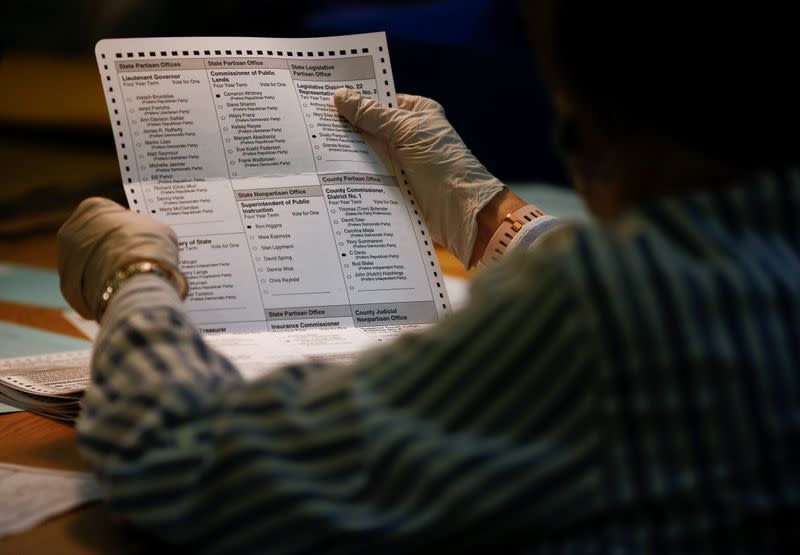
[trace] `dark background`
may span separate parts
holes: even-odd
[[[336,2],[325,0],[258,1],[254,0],[198,1],[118,0],[114,2],[42,0],[4,3],[0,11],[0,106],[0,220],[52,210],[54,222],[86,194],[102,194],[122,200],[114,149],[93,54],[94,44],[101,38],[159,36],[239,36],[298,37],[386,31],[397,90],[431,97],[441,102],[449,118],[473,152],[496,176],[507,182],[567,183],[562,166],[551,144],[551,105],[537,78],[516,0]],[[0,222],[0,233],[19,233],[32,226],[27,216],[10,230]]]

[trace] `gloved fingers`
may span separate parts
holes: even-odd
[[[394,147],[389,143],[381,138],[370,134],[364,134],[363,139],[372,151],[376,153],[385,168],[390,172],[393,166],[392,153],[394,151]]]
[[[415,112],[429,110],[435,111],[443,115],[445,114],[444,109],[441,104],[434,100],[423,96],[400,93],[397,94],[398,106],[401,109]]]
[[[75,274],[74,267],[79,264],[84,265],[94,246],[101,241],[103,237],[118,227],[128,212],[124,207],[108,199],[97,197],[93,197],[82,201],[57,232],[58,260],[58,265],[63,284],[65,278],[69,281]]]
[[[174,231],[167,225],[145,215],[135,213],[108,199],[90,198],[81,203],[58,231],[58,261],[61,291],[64,297],[75,310],[85,318],[94,318],[100,290],[107,279],[124,264],[140,259],[151,259],[177,266],[178,258],[178,242]]]
[[[355,127],[368,133],[382,138],[394,144],[400,136],[406,119],[404,115],[406,111],[395,108],[390,108],[383,106],[373,99],[361,96],[349,89],[338,89],[333,96],[334,104],[339,113]]]
[[[92,197],[86,199],[80,203],[64,223],[58,231],[57,238],[59,242],[69,241],[75,237],[77,231],[84,229],[95,219],[104,215],[117,212],[123,213],[127,210],[116,202],[100,197]]]
[[[58,265],[61,292],[67,302],[84,318],[94,317],[84,296],[83,287],[84,273],[87,262],[97,242],[97,233],[96,226],[91,223],[103,215],[116,212],[123,213],[127,210],[111,200],[98,197],[93,197],[82,201],[60,228],[57,233]]]
[[[104,258],[113,260],[116,266],[110,272],[116,271],[121,266],[143,259],[153,260],[177,267],[178,263],[179,248],[177,237],[170,227],[160,222],[153,221],[153,225],[142,225],[143,221],[131,219],[121,223],[120,227],[109,231],[109,236],[113,234],[112,240],[105,244],[103,254]]]
[[[177,268],[179,248],[176,234],[168,225],[146,215],[138,214],[127,210],[120,214],[111,214],[97,220],[95,232],[87,238],[83,251],[86,255],[85,262],[87,275],[84,279],[84,287],[93,290],[98,290],[112,274],[124,266],[138,260],[154,260]]]

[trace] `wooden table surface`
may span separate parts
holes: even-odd
[[[26,555],[31,554],[115,554],[142,553],[159,548],[158,544],[120,521],[99,501],[48,520],[28,531],[0,539],[0,554]],[[0,462],[68,470],[88,470],[77,450],[72,426],[26,412],[0,414]],[[49,269],[57,268],[57,256],[55,235],[51,233],[18,240],[0,240],[0,260]],[[0,301],[0,320],[28,326],[76,337],[84,337],[62,315],[59,310]],[[443,272],[450,275],[468,277],[472,272],[466,272],[457,260],[443,250],[437,249]]]
[[[60,555],[85,554],[113,554],[144,553],[158,547],[156,543],[118,520],[98,501],[46,521],[27,532],[0,538],[0,554],[19,555],[37,554]],[[88,470],[76,449],[73,426],[26,412],[0,414],[0,462],[68,470]],[[57,262],[54,233],[17,240],[0,240],[0,261],[9,261],[42,268],[55,269]],[[76,337],[83,337],[61,314],[59,310],[0,301],[0,320],[29,326]]]

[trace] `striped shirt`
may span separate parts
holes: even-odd
[[[762,174],[719,193],[700,192],[654,201],[629,212],[611,225],[590,224],[551,231],[528,251],[519,248],[475,278],[470,304],[432,328],[365,354],[346,371],[314,365],[289,367],[267,379],[246,385],[230,362],[206,346],[169,286],[153,276],[136,276],[111,303],[93,356],[93,376],[77,426],[80,449],[97,474],[112,509],[169,543],[185,544],[191,553],[291,553],[485,552],[495,545],[517,553],[798,553],[800,544],[797,522],[800,493],[800,170]]]

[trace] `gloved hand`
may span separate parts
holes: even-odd
[[[442,106],[435,101],[425,97],[397,94],[399,108],[388,108],[349,89],[340,89],[334,92],[333,101],[338,112],[358,129],[388,142],[391,155],[398,167],[406,173],[396,176],[403,186],[403,179],[411,185],[434,240],[443,245],[468,268],[477,232],[476,215],[493,197],[503,190],[503,185],[475,158],[446,118]]]
[[[108,199],[96,197],[83,200],[58,231],[58,261],[61,290],[64,297],[81,316],[88,319],[97,319],[101,293],[105,284],[116,271],[131,263],[141,260],[151,260],[163,264],[168,268],[178,268],[178,244],[176,235],[169,226],[148,216],[133,212]]]

